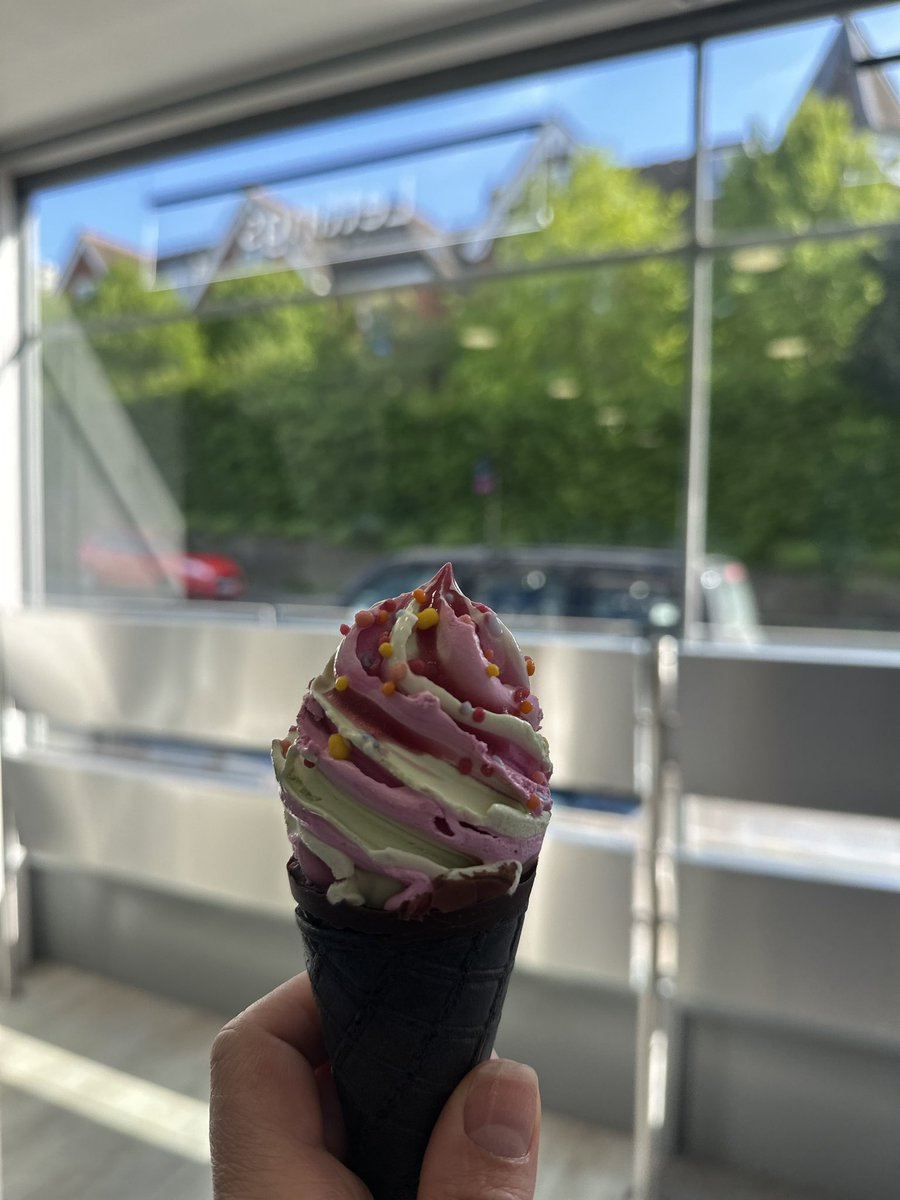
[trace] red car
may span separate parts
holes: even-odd
[[[191,552],[174,552],[156,556],[146,544],[123,535],[92,536],[82,543],[79,552],[79,565],[86,579],[93,587],[127,591],[170,592],[172,582],[187,599],[239,599],[245,594],[246,582],[240,566],[230,558],[220,555]]]

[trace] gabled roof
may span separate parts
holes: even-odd
[[[885,71],[878,67],[859,69],[857,64],[874,56],[861,31],[852,19],[845,17],[841,21],[834,38],[819,67],[809,89],[828,97],[839,97],[848,102],[856,127],[882,134],[900,135],[900,99]]]
[[[63,294],[67,290],[78,267],[83,263],[91,274],[98,280],[103,277],[116,262],[124,260],[142,264],[147,262],[146,256],[135,248],[89,230],[83,230],[79,234],[65,267],[60,274],[57,291]]]

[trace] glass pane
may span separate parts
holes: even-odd
[[[869,631],[868,640],[889,645],[900,628],[900,494],[896,485],[900,474],[900,370],[896,334],[900,310],[900,245],[867,239],[816,241],[788,250],[773,247],[751,259],[742,251],[716,263],[712,437],[710,471],[709,540],[712,550],[738,556],[750,566],[762,622],[770,626],[793,626],[788,639],[796,641],[803,626],[819,631],[802,635],[822,642],[860,638],[845,631]]]
[[[855,68],[864,40],[858,26],[850,18],[790,26],[713,42],[708,49],[707,119],[716,226],[720,231],[780,229],[795,232],[818,227],[850,226],[900,220],[900,101],[891,72],[881,68],[859,71]]]
[[[282,274],[225,282],[230,307],[204,319],[186,315],[123,328],[70,321],[45,337],[47,511],[61,514],[48,545],[50,585],[58,594],[167,596],[359,605],[435,568],[452,553],[473,590],[519,616],[677,622],[678,571],[673,555],[681,484],[688,289],[685,267],[674,259],[652,259],[623,267],[559,272],[452,289],[403,289],[347,299],[307,297],[285,304]],[[103,306],[109,292],[137,286],[134,269],[122,265],[102,279],[87,304]],[[615,546],[648,548],[653,553],[622,555]]]
[[[864,44],[859,47],[858,58],[880,55],[888,55],[900,51],[900,4],[893,3],[860,10],[854,18]]]
[[[588,256],[614,249],[668,245],[682,240],[690,174],[692,49],[680,47],[629,59],[560,70],[265,136],[48,189],[34,198],[41,225],[46,322],[65,318],[61,297],[73,304],[82,320],[202,310],[216,302],[221,282],[261,273],[282,273],[293,291],[324,295],[451,280],[526,261]],[[97,283],[111,272],[128,276],[128,283],[96,297]]]

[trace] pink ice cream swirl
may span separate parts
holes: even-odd
[[[549,748],[539,732],[542,711],[529,683],[534,667],[494,612],[462,595],[448,563],[426,585],[357,613],[352,626],[342,626],[343,640],[322,674],[311,683],[288,737],[273,742],[273,758],[294,855],[308,884],[327,893],[329,901],[382,908],[408,920],[433,910],[448,911],[516,890],[522,873],[537,859],[551,809]]]

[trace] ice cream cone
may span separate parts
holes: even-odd
[[[314,994],[322,1017],[326,1045],[345,1120],[348,1140],[348,1165],[364,1180],[376,1200],[415,1200],[421,1164],[431,1131],[444,1105],[460,1080],[492,1051],[534,877],[533,867],[513,892],[448,913],[432,912],[413,922],[382,911],[331,904],[319,890],[306,885],[295,859],[288,866]]]

